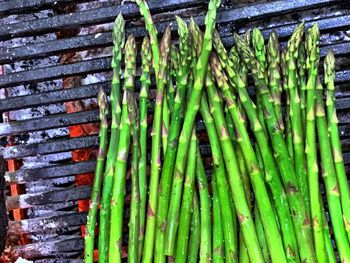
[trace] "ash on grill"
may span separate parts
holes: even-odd
[[[8,171],[4,177],[7,184],[20,184],[18,196],[14,195],[8,185],[5,193],[9,219],[7,256],[11,256],[11,263],[18,256],[38,262],[73,262],[80,259],[83,250],[82,227],[86,222],[86,214],[82,200],[89,198],[91,189],[83,181],[94,171],[94,150],[97,145],[97,128],[98,116],[95,97],[100,86],[109,92],[111,44],[110,30],[115,17],[121,9],[127,21],[127,33],[133,32],[138,38],[145,34],[142,20],[135,5],[126,1],[121,7],[116,0],[95,1],[79,0],[72,6],[69,0],[44,1],[34,0],[28,1],[29,8],[14,7],[10,0],[4,0],[0,6],[0,38],[0,62],[3,66],[4,75],[0,77],[0,111],[4,114],[0,129],[3,144],[8,146],[1,152],[7,161],[13,159],[22,167],[17,171]],[[350,114],[348,110],[350,106],[350,9],[340,1],[334,0],[285,1],[281,0],[267,1],[244,1],[228,0],[223,2],[218,18],[217,27],[226,45],[232,46],[232,35],[235,31],[241,33],[255,26],[262,28],[265,36],[275,29],[282,43],[289,37],[297,22],[304,20],[307,27],[317,20],[321,29],[321,54],[323,55],[330,46],[341,59],[337,59],[337,104],[345,161],[349,173],[350,157]],[[153,17],[160,32],[164,31],[166,25],[174,21],[174,13],[183,17],[194,16],[199,24],[203,25],[206,1],[185,0],[169,1],[149,0]],[[202,150],[206,156],[210,155],[210,149],[203,134]],[[22,207],[25,217],[15,220],[13,211]],[[208,167],[210,171],[210,158],[206,158]],[[197,130],[204,129],[202,123]],[[0,195],[0,215],[2,201]],[[75,164],[78,158],[83,161]],[[61,261],[55,261],[58,256]],[[86,177],[78,176],[83,173]]]

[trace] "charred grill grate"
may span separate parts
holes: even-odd
[[[111,47],[111,32],[105,31],[81,35],[71,35],[66,38],[54,38],[47,41],[42,36],[67,30],[85,28],[113,22],[116,15],[121,11],[128,22],[127,33],[133,33],[139,39],[146,34],[136,5],[132,3],[118,4],[112,1],[106,2],[108,6],[44,17],[28,21],[6,24],[6,17],[26,13],[33,13],[48,10],[64,9],[66,5],[94,1],[51,0],[39,1],[4,0],[0,4],[0,21],[4,24],[0,28],[0,65],[5,65],[6,71],[0,78],[0,87],[5,95],[9,89],[22,85],[28,87],[77,76],[95,75],[106,72],[105,77],[98,79],[98,83],[83,85],[78,81],[72,88],[64,89],[61,82],[50,90],[7,96],[0,100],[0,109],[5,119],[0,125],[0,136],[6,139],[7,146],[0,149],[3,159],[17,163],[34,159],[46,162],[29,167],[25,166],[18,169],[9,169],[4,175],[6,187],[6,203],[10,218],[8,225],[8,242],[14,255],[49,263],[49,258],[61,257],[63,262],[69,262],[80,257],[83,247],[80,226],[86,223],[86,212],[77,208],[77,201],[89,198],[91,188],[87,185],[76,185],[67,179],[63,182],[55,183],[59,178],[73,178],[77,175],[94,172],[95,161],[85,159],[81,162],[73,162],[70,153],[81,149],[96,148],[98,142],[96,133],[80,137],[70,137],[64,132],[57,139],[46,138],[32,143],[22,139],[35,133],[98,122],[98,111],[93,108],[77,112],[68,113],[60,111],[56,114],[44,114],[39,117],[31,116],[21,120],[11,120],[11,113],[27,109],[34,109],[94,98],[101,87],[108,92],[110,91],[108,75],[111,60],[108,53],[103,53],[90,59],[61,64],[57,61],[47,66],[32,67],[28,70],[16,71],[14,65],[34,60],[39,61],[51,58],[55,56],[61,57],[76,52],[89,52]],[[321,55],[324,56],[328,48],[333,48],[338,59],[337,78],[337,107],[339,115],[340,129],[347,171],[350,170],[350,81],[350,9],[342,1],[330,0],[285,0],[245,2],[237,6],[238,1],[226,0],[219,11],[217,23],[217,27],[226,45],[231,47],[233,40],[232,35],[234,31],[242,33],[256,25],[262,28],[266,37],[273,29],[277,32],[282,43],[289,37],[296,24],[303,19],[308,27],[314,22],[318,22],[321,30]],[[188,18],[192,15],[199,25],[203,26],[206,1],[190,0],[148,0],[150,8],[156,19],[159,32],[163,32],[166,26],[175,21],[172,12]],[[12,47],[12,39],[35,38],[35,42]],[[32,190],[14,195],[10,188],[16,184]],[[27,213],[15,220],[14,211],[19,209]],[[201,149],[208,157],[211,148],[204,144]],[[64,159],[54,157],[60,153],[69,153]],[[204,130],[203,124],[198,123],[198,131]],[[52,183],[54,187],[46,188],[45,182]],[[39,182],[44,182],[39,188],[34,185]],[[177,30],[174,22],[171,30]]]

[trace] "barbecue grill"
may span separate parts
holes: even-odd
[[[137,5],[128,1],[121,4],[116,0],[95,1],[49,0],[2,0],[0,4],[0,107],[2,115],[0,126],[1,143],[0,178],[0,252],[4,249],[3,262],[13,262],[19,257],[40,262],[80,262],[84,247],[83,234],[86,221],[92,178],[95,167],[99,114],[94,100],[100,88],[110,93],[111,35],[111,24],[118,13],[122,13],[127,23],[127,34],[133,33],[139,41],[146,33]],[[327,49],[332,48],[337,56],[336,89],[340,136],[342,140],[346,169],[350,172],[350,60],[350,11],[347,1],[327,0],[265,0],[247,1],[225,0],[219,10],[217,21],[217,28],[226,46],[233,46],[233,32],[243,33],[257,25],[266,37],[275,29],[283,44],[300,21],[304,21],[307,27],[318,21],[321,32],[321,57],[325,56]],[[198,24],[203,27],[207,1],[197,0],[148,0],[149,5],[159,32],[164,32],[167,25],[172,24],[172,31],[177,30],[174,14],[189,19],[192,15]],[[200,148],[204,156],[210,156],[210,148],[203,137]],[[204,130],[204,125],[198,120],[197,130]],[[206,165],[210,171],[210,158],[206,158]]]

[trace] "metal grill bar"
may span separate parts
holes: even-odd
[[[82,225],[86,223],[87,212],[69,212],[64,214],[50,217],[42,218],[29,219],[20,221],[10,221],[8,228],[8,233],[11,234],[16,235],[32,233],[40,233],[51,230],[62,231],[68,228]]]
[[[91,192],[91,186],[82,186],[80,187],[70,188],[61,190],[57,190],[49,192],[30,194],[25,194],[18,196],[11,196],[6,199],[6,204],[8,211],[19,208],[23,209],[26,208],[31,208],[29,207],[44,205],[52,203],[59,203],[63,202],[80,200],[89,199]]]
[[[110,7],[87,10],[82,12],[60,15],[48,18],[12,24],[0,28],[0,40],[7,40],[16,37],[32,36],[36,34],[42,34],[52,32],[63,29],[70,29],[95,24],[100,24],[114,21],[115,18],[118,13],[122,13],[125,18],[135,17],[136,16],[140,17],[139,11],[137,5],[134,3],[127,3],[127,4]],[[205,4],[205,1],[187,0],[154,0],[152,1],[148,1],[149,6],[153,13],[156,13],[160,11],[165,12],[171,10],[175,10],[192,6]],[[320,0],[314,2],[321,2]]]
[[[48,154],[52,153],[72,151],[73,150],[94,147],[98,146],[98,135],[93,135],[95,136],[90,136],[75,138],[53,141],[42,143],[38,143],[26,145],[21,145],[1,148],[1,153],[5,159],[15,159],[22,158],[28,156],[32,156]]]
[[[20,13],[29,13],[34,11],[32,10],[36,10],[62,5],[67,3],[71,3],[88,2],[93,0],[31,0],[27,1],[19,0],[6,0],[2,2],[1,1],[0,10],[0,15],[6,15]]]
[[[44,130],[55,128],[66,127],[74,125],[82,124],[91,123],[99,121],[98,110],[92,110],[88,111],[80,112],[65,114],[61,114],[53,115],[45,117],[32,119],[28,120],[8,123],[0,123],[0,135],[14,135],[19,134],[25,132]]]
[[[111,33],[109,32],[105,32],[103,33],[74,37],[67,39],[61,39],[35,44],[8,49],[0,50],[0,63],[10,63],[14,61],[32,58],[38,58],[69,51],[82,50],[84,49],[108,46],[112,44]],[[350,22],[349,15],[341,16],[316,20],[319,22],[321,30],[334,30],[335,28],[339,28],[349,26]],[[220,23],[236,22],[242,19],[251,19],[258,18],[259,15],[254,16],[254,12],[250,17],[246,14],[239,17],[238,11],[235,10],[221,11],[218,16],[223,21],[218,21],[218,25]],[[296,20],[290,24],[263,30],[263,35],[268,36],[272,30],[276,30],[280,37],[285,37],[290,36],[297,22]],[[143,26],[135,26],[131,28],[127,28],[127,33],[132,33],[137,37],[145,36],[147,33]],[[164,32],[165,28],[172,22],[172,30],[176,30],[177,26],[175,20],[157,23],[157,28],[160,33]],[[230,31],[222,30],[221,34],[224,38],[224,43],[232,47],[233,42],[232,37],[226,37]],[[200,26],[204,25],[204,17],[200,15],[194,18]],[[274,14],[272,15],[278,15],[283,13],[286,10],[279,5]],[[250,6],[252,10],[258,8],[259,4]],[[310,21],[305,24],[310,25],[315,21]],[[282,1],[274,1],[278,3]],[[298,10],[298,6],[294,7]]]
[[[0,100],[0,112],[10,111],[19,109],[28,108],[46,105],[65,102],[75,100],[80,100],[95,97],[97,97],[100,88],[101,88],[108,93],[110,93],[110,82],[100,82],[100,83],[81,86],[76,88],[57,90],[53,91],[34,94],[24,96],[12,97]]]
[[[56,256],[58,255],[64,258],[68,258],[75,255],[80,254],[81,250],[83,250],[84,246],[84,241],[82,237],[76,237],[74,238],[68,238],[68,239],[51,242],[40,242],[22,246],[15,247],[15,253],[19,256],[25,257],[25,258],[29,259],[43,257],[52,256]],[[76,253],[73,252],[76,251]]]
[[[69,76],[106,71],[110,69],[111,58],[104,58],[94,59],[86,61],[63,65],[59,65],[45,68],[40,68],[29,71],[24,71],[0,76],[0,88],[8,87],[42,81],[55,79]],[[348,16],[343,16],[327,18],[322,20],[316,20],[320,23],[320,27],[326,30],[333,30],[337,28],[341,28],[346,26],[350,26],[350,15]],[[279,35],[289,36],[294,29],[294,26],[288,25],[286,26],[278,27],[271,29],[263,30],[263,32],[267,37],[271,32],[272,30],[276,30]],[[343,54],[350,49],[350,43],[342,43],[342,49],[339,50],[339,54]],[[231,46],[233,45],[233,41],[232,37],[225,37],[225,44]],[[322,54],[324,55],[328,47],[324,46],[322,49]],[[170,24],[167,21],[163,26]],[[145,34],[144,28],[141,35]],[[338,78],[341,83],[343,78]],[[133,28],[135,32],[137,32],[137,28]],[[346,81],[350,79],[346,78],[343,80]],[[314,21],[308,23],[311,25]],[[34,46],[31,50],[35,49]],[[348,73],[344,74],[348,76]],[[344,75],[342,72],[341,76]]]
[[[84,162],[80,162],[62,165],[56,166],[45,167],[32,169],[22,169],[12,172],[7,172],[5,175],[5,181],[9,184],[13,183],[20,184],[30,182],[56,178],[75,175],[85,173],[90,173],[95,171],[96,161],[86,161]]]
[[[111,58],[99,58],[70,64],[60,65],[42,68],[35,69],[28,71],[23,71],[15,73],[3,75],[0,76],[0,88],[10,87],[48,80],[57,79],[70,76],[86,74],[98,72],[102,72],[107,71],[110,67],[111,62]]]

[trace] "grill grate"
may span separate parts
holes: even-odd
[[[80,112],[51,114],[40,117],[14,121],[5,119],[0,125],[0,136],[18,143],[0,149],[3,159],[20,161],[27,158],[32,158],[38,161],[48,158],[49,162],[32,167],[23,167],[16,171],[7,171],[4,176],[7,187],[14,184],[27,185],[50,180],[55,186],[47,190],[42,188],[15,196],[6,196],[7,210],[22,209],[34,209],[41,212],[16,221],[11,219],[8,225],[9,244],[13,245],[12,252],[18,256],[43,262],[51,262],[49,258],[62,258],[59,262],[72,262],[82,256],[83,244],[80,226],[86,223],[86,211],[78,212],[76,201],[88,199],[90,194],[91,186],[76,186],[69,183],[55,183],[58,178],[73,178],[77,175],[94,172],[95,161],[74,162],[70,159],[57,162],[50,158],[58,153],[68,153],[79,149],[96,148],[98,141],[97,135],[93,135],[71,138],[64,136],[54,140],[45,140],[35,143],[21,142],[20,138],[28,134],[53,129],[98,122],[98,112],[95,108]],[[336,77],[337,85],[337,107],[339,114],[339,128],[344,150],[344,160],[350,173],[350,61],[350,9],[340,0],[277,0],[265,2],[246,3],[236,6],[234,2],[226,0],[218,14],[217,26],[225,45],[232,46],[233,40],[232,35],[234,31],[242,33],[256,25],[262,27],[264,36],[268,36],[272,30],[276,31],[282,43],[289,37],[297,23],[303,19],[308,27],[314,22],[318,22],[321,32],[321,55],[324,56],[328,48],[333,48],[339,60]],[[42,35],[50,33],[63,32],[68,29],[79,29],[113,22],[118,13],[122,12],[127,22],[127,33],[133,33],[139,41],[146,33],[135,3],[127,3],[120,5],[114,3],[107,7],[92,8],[86,11],[64,14],[0,26],[0,65],[12,65],[23,61],[47,59],[51,56],[60,56],[68,53],[97,51],[102,48],[111,47],[111,32],[107,31],[44,41],[39,41]],[[29,85],[76,76],[105,73],[107,77],[94,84],[83,85],[79,84],[69,89],[56,89],[19,96],[14,95],[0,100],[0,112],[4,113],[95,98],[101,86],[108,94],[110,90],[109,77],[111,57],[102,53],[101,57],[65,64],[55,64],[45,67],[34,67],[25,71],[11,70],[0,76],[0,89],[6,90],[21,85]],[[173,31],[177,29],[172,15],[168,13],[173,11],[186,18],[192,15],[201,27],[204,22],[204,14],[207,1],[189,0],[148,0],[149,4],[159,32],[163,32],[166,26],[171,22]],[[0,18],[14,14],[30,13],[39,10],[52,9],[74,3],[91,2],[87,1],[57,0],[33,1],[5,0],[0,4]],[[13,47],[9,44],[14,38],[36,37],[35,43]],[[205,156],[210,156],[210,147],[206,144],[202,144],[201,149]],[[31,240],[32,244],[20,244],[19,240],[21,236]],[[198,131],[204,131],[203,123],[198,122],[197,127]]]

